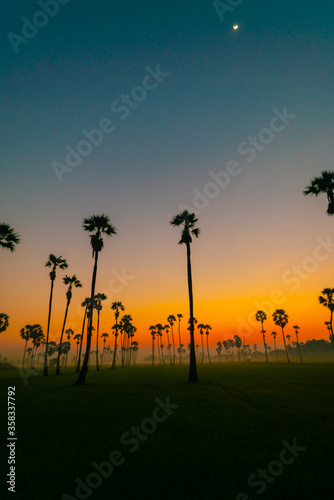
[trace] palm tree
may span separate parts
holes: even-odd
[[[266,319],[267,321],[267,317],[264,311],[260,310],[258,310],[256,314],[256,320],[259,322],[261,322],[262,330],[261,332],[263,336],[263,340],[265,351],[266,359],[266,363],[268,363],[268,359],[267,346],[265,339],[264,322]]]
[[[34,360],[38,348],[41,344],[43,339],[44,339],[44,334],[41,325],[37,324],[33,324],[35,325],[30,325],[30,338],[32,341],[33,345],[31,359],[31,368],[33,368]]]
[[[8,315],[4,313],[0,313],[0,333],[4,332],[8,327],[9,325],[9,317]]]
[[[173,326],[176,319],[174,315],[169,315],[167,319],[168,322],[170,326],[171,330],[173,346],[173,366],[175,363],[175,344],[174,337]]]
[[[278,361],[278,355],[276,345],[276,339],[277,333],[273,331],[271,334],[273,336],[274,340],[274,344],[276,356],[277,363]]]
[[[180,328],[181,318],[183,318],[183,315],[179,313],[178,315],[177,313],[178,321],[178,331],[179,341],[180,351],[178,348],[178,351],[180,355],[180,366],[181,364],[181,341]]]
[[[150,332],[152,337],[152,366],[154,366],[154,344],[156,333],[156,326],[153,325],[149,327]]]
[[[116,359],[117,347],[118,327],[118,319],[120,312],[120,311],[124,311],[124,306],[121,302],[117,301],[119,302],[113,302],[111,306],[111,309],[116,312],[114,312],[115,318],[115,329],[114,327],[115,342],[113,358],[111,369],[114,369],[116,366]]]
[[[103,340],[103,349],[101,359],[100,366],[102,366],[105,349],[105,346],[106,340],[109,336],[109,334],[108,333],[104,333],[100,336]]]
[[[162,328],[166,331],[167,337],[167,348],[169,352],[170,356],[170,365],[172,365],[171,349],[170,346],[171,346],[169,338],[169,325],[166,325]]]
[[[80,373],[80,364],[82,347],[84,335],[86,317],[88,317],[91,300],[90,298],[86,298],[81,304],[81,306],[85,308],[83,321],[82,330],[80,341],[80,346],[78,358],[77,360],[76,373]]]
[[[102,309],[102,301],[106,300],[107,296],[103,293],[97,293],[94,298],[96,302],[96,307],[98,316],[97,325],[96,345],[96,369],[99,370],[98,353],[98,347],[99,329],[100,317],[100,313]]]
[[[288,322],[288,316],[285,311],[286,310],[280,309],[276,309],[273,314],[273,319],[276,325],[281,327],[285,349],[287,360],[289,364],[291,362],[290,361],[287,349],[284,331],[284,328]]]
[[[77,348],[76,353],[75,364],[77,364],[78,356],[79,345],[82,338],[82,335],[81,334],[77,334],[74,336],[74,340],[76,340]]]
[[[310,183],[303,192],[304,195],[315,194],[313,195],[317,196],[322,193],[326,193],[328,202],[327,215],[334,215],[334,172],[328,171],[322,171],[320,177],[313,177]]]
[[[60,339],[60,347],[62,344],[63,334],[64,334],[67,317],[68,311],[72,296],[72,287],[79,288],[83,287],[82,286],[81,282],[77,279],[76,274],[71,277],[70,277],[66,275],[63,279],[63,283],[68,286],[66,294],[67,299],[64,318]],[[61,349],[59,349],[58,354],[57,360],[56,375],[60,375],[60,359]]]
[[[212,329],[210,325],[209,326],[208,324],[204,326],[206,331],[207,341],[207,352],[208,356],[209,364],[211,364],[211,361],[209,351],[209,345],[208,341],[209,335],[209,330],[211,330]]]
[[[203,364],[204,360],[204,350],[203,335],[205,327],[205,325],[203,324],[198,324],[197,327],[200,331],[201,339],[202,349],[202,353],[201,364]]]
[[[129,337],[131,332],[132,326],[132,319],[131,315],[127,314],[125,314],[122,318],[120,322],[121,328],[122,333],[123,331],[122,355],[122,369],[126,364],[126,354],[128,347]]]
[[[8,224],[2,223],[0,223],[0,247],[9,249],[12,253],[15,249],[15,245],[20,243],[20,238],[18,234],[14,233],[14,229]]]
[[[330,339],[333,350],[334,350],[334,340],[331,330],[330,322],[326,321],[328,322],[325,322],[325,324],[328,330],[329,335],[329,339]]]
[[[185,244],[187,252],[187,265],[188,287],[189,300],[190,320],[190,342],[191,346],[190,353],[190,357],[189,376],[188,380],[190,383],[194,383],[198,381],[197,373],[195,349],[194,334],[194,328],[193,297],[192,279],[191,262],[191,251],[192,235],[198,238],[200,232],[199,228],[195,227],[198,221],[194,213],[189,213],[186,209],[185,211],[174,216],[170,222],[171,225],[177,227],[182,226],[181,238],[178,244]]]
[[[47,262],[44,266],[53,268],[49,274],[51,282],[50,296],[49,301],[49,309],[48,316],[47,331],[45,347],[44,373],[44,376],[48,376],[47,356],[49,339],[49,335],[51,315],[52,303],[53,292],[54,282],[56,278],[56,270],[58,266],[60,270],[61,269],[66,269],[68,266],[67,262],[61,256],[57,257],[53,254],[50,254]]]
[[[234,343],[238,350],[239,363],[240,361],[241,363],[241,358],[240,349],[242,345],[242,341],[240,336],[236,335],[234,335]]]
[[[74,331],[71,329],[67,329],[65,332],[67,336],[67,339],[70,346],[70,340],[71,336],[74,336]],[[65,368],[66,368],[68,360],[68,352],[65,359]]]
[[[334,300],[334,288],[327,288],[323,289],[320,296],[318,297],[319,303],[330,310],[330,319],[329,323],[331,332],[331,337],[333,340],[333,322]]]
[[[156,331],[157,341],[158,349],[159,363],[161,366],[161,356],[162,358],[163,364],[165,364],[163,357],[160,352],[162,341],[162,335],[163,327],[161,324],[157,324],[155,325]]]
[[[103,248],[104,244],[102,237],[102,235],[111,236],[116,234],[116,230],[110,223],[110,218],[103,214],[99,216],[95,215],[84,219],[83,224],[84,230],[90,232],[90,242],[92,249],[92,256],[94,260],[94,265],[92,277],[91,292],[91,305],[88,321],[87,343],[85,357],[76,385],[84,385],[88,366],[88,361],[91,343],[91,339],[93,322],[93,306],[94,300],[97,271],[98,257]]]
[[[293,328],[295,329],[296,337],[296,342],[299,354],[300,360],[301,364],[302,363],[302,359],[300,345],[298,335],[300,327],[298,325],[294,325]]]
[[[23,358],[23,362],[22,367],[24,370],[25,358],[26,350],[28,341],[30,340],[30,336],[32,328],[32,325],[26,325],[25,327],[20,330],[20,335],[23,340],[25,340],[25,344]]]

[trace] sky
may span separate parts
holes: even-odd
[[[217,342],[240,334],[248,344],[261,343],[260,327],[253,319],[258,308],[268,312],[267,335],[277,328],[270,317],[274,309],[283,307],[290,317],[286,332],[293,335],[292,325],[300,325],[300,340],[327,338],[328,311],[317,303],[321,289],[331,286],[334,247],[333,220],[326,215],[326,197],[303,197],[302,192],[310,179],[333,166],[333,87],[334,7],[331,1],[259,2],[241,1],[238,6],[219,9],[211,2],[194,1],[190,4],[173,1],[134,3],[99,1],[28,2],[14,0],[1,10],[1,112],[0,221],[10,224],[22,239],[14,253],[2,250],[0,261],[0,310],[10,315],[10,326],[0,339],[0,352],[17,360],[24,348],[18,331],[27,324],[40,323],[46,331],[50,281],[45,264],[50,253],[63,256],[69,264],[68,270],[58,272],[55,287],[50,340],[59,338],[66,300],[62,276],[76,274],[84,288],[74,291],[67,326],[80,332],[82,319],[81,303],[89,294],[93,263],[88,234],[82,230],[82,220],[94,214],[107,213],[118,234],[107,239],[99,260],[97,290],[109,296],[101,315],[101,332],[111,333],[113,318],[110,303],[120,299],[137,327],[136,339],[142,349],[150,344],[149,325],[165,322],[169,314],[189,316],[186,274],[186,249],[178,244],[179,230],[168,223],[184,207],[197,213],[201,235],[192,245],[194,313],[199,322],[211,324],[210,343],[214,350]],[[184,319],[183,329],[184,343],[188,344]]]

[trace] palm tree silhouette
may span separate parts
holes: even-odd
[[[203,364],[204,360],[204,348],[203,337],[205,325],[203,324],[198,324],[197,327],[200,331],[201,338],[202,350],[201,364]]]
[[[210,325],[209,326],[208,324],[204,326],[206,331],[207,341],[207,352],[208,356],[209,364],[211,364],[211,362],[209,350],[209,344],[208,340],[209,336],[209,330],[211,330],[212,329]]]
[[[100,337],[103,339],[103,349],[101,359],[100,366],[102,366],[105,349],[105,346],[106,340],[109,336],[109,334],[107,333],[102,333]]]
[[[44,338],[44,334],[41,325],[37,324],[35,324],[31,326],[30,333],[30,338],[32,341],[33,345],[31,357],[31,367],[32,369],[34,365],[34,361],[36,354],[37,350],[40,346]]]
[[[88,317],[90,304],[91,303],[90,298],[86,298],[81,304],[81,306],[85,308],[84,311],[84,316],[83,320],[82,331],[80,341],[80,346],[78,358],[77,360],[76,373],[80,373],[80,364],[82,347],[84,335],[86,318]]]
[[[81,282],[77,279],[76,274],[71,277],[70,277],[66,275],[63,279],[63,283],[68,286],[66,294],[67,299],[65,313],[60,339],[60,347],[62,344],[63,334],[64,334],[67,317],[68,311],[72,296],[72,287],[79,288],[83,287],[82,286]],[[60,375],[60,353],[61,349],[59,349],[57,360],[56,375]]]
[[[334,288],[324,288],[322,291],[320,296],[318,297],[319,303],[330,310],[330,320],[329,322],[331,334],[331,339],[333,339],[333,322],[334,300]]]
[[[163,327],[161,324],[157,324],[155,325],[156,331],[157,341],[158,349],[159,363],[161,366],[161,356],[162,358],[163,364],[165,364],[163,357],[160,352],[162,341],[162,335]]]
[[[152,337],[152,366],[154,366],[154,344],[156,333],[156,327],[153,325],[149,327],[150,332]]]
[[[322,171],[320,177],[313,177],[310,183],[303,192],[304,195],[314,194],[313,195],[317,196],[322,193],[326,193],[328,202],[327,214],[331,216],[334,214],[334,172],[328,171]]]
[[[8,224],[4,223],[0,223],[0,247],[9,249],[12,253],[15,249],[15,245],[19,244],[20,242],[20,238],[18,234],[14,233],[14,229]]]
[[[81,334],[77,334],[74,336],[74,340],[76,340],[77,348],[76,352],[75,365],[77,364],[78,356],[79,345],[81,340],[82,336]]]
[[[173,346],[173,366],[175,363],[175,344],[173,328],[174,323],[176,320],[175,316],[173,315],[169,315],[167,319],[168,322],[170,326],[171,330]]]
[[[74,331],[71,329],[67,329],[65,332],[67,336],[68,342],[70,345],[70,340],[71,336],[74,336]],[[68,352],[65,359],[65,368],[66,368],[68,360]]]
[[[98,345],[99,331],[100,317],[100,313],[102,309],[102,301],[106,300],[107,296],[103,293],[97,293],[94,298],[96,302],[96,306],[95,307],[97,311],[98,316],[97,325],[96,344],[96,369],[99,370],[98,351]]]
[[[88,366],[88,361],[91,343],[93,320],[93,308],[97,271],[98,257],[104,246],[102,235],[111,236],[116,234],[116,230],[110,223],[110,218],[103,214],[101,215],[95,215],[84,219],[82,228],[90,233],[90,242],[92,249],[92,256],[94,260],[94,265],[92,277],[91,292],[91,304],[88,322],[87,343],[85,357],[83,363],[76,385],[84,385]]]
[[[273,336],[274,340],[274,345],[275,347],[276,359],[278,363],[278,355],[276,345],[276,339],[277,333],[273,331],[271,334]]]
[[[50,322],[51,318],[52,303],[54,283],[56,278],[56,272],[57,268],[62,269],[66,269],[68,266],[67,262],[61,256],[57,257],[53,254],[50,254],[47,262],[44,266],[53,268],[49,274],[51,282],[50,296],[49,301],[49,307],[48,318],[46,339],[45,348],[44,371],[44,376],[48,376],[47,356],[49,339]]]
[[[8,327],[9,325],[9,317],[8,315],[4,313],[0,313],[0,333],[4,332]]]
[[[178,348],[178,351],[180,355],[180,366],[182,362],[181,361],[181,341],[180,328],[181,318],[183,318],[183,315],[179,313],[178,315],[177,313],[178,321],[178,329],[179,343],[180,351]]]
[[[26,350],[28,341],[30,340],[30,335],[32,326],[31,325],[27,325],[20,330],[20,335],[23,340],[25,340],[25,344],[23,358],[22,368],[24,369],[25,359]]]
[[[199,228],[195,227],[198,221],[194,213],[189,213],[186,209],[185,211],[174,216],[170,222],[171,225],[177,227],[182,226],[181,238],[178,244],[185,244],[187,252],[187,265],[188,287],[189,300],[190,318],[190,342],[191,346],[190,353],[190,357],[189,376],[188,380],[190,383],[194,383],[198,381],[197,373],[195,349],[194,334],[193,292],[192,283],[191,258],[191,251],[192,235],[198,238],[200,232]]]
[[[266,363],[268,363],[268,359],[267,346],[265,339],[264,322],[266,319],[267,321],[267,317],[264,311],[260,310],[258,310],[256,314],[256,320],[260,322],[261,322],[262,330],[261,332],[263,336],[263,340],[265,351],[266,359]]]
[[[284,328],[288,322],[288,316],[285,311],[286,310],[280,309],[276,309],[276,310],[273,314],[273,318],[274,322],[276,325],[281,327],[285,349],[287,360],[289,364],[291,362],[290,361],[287,349],[284,331]]]
[[[124,311],[124,306],[121,301],[117,301],[112,303],[111,308],[114,312],[115,320],[114,330],[115,340],[113,358],[111,369],[115,369],[116,365],[117,342],[118,332],[118,320],[120,312],[120,311]]]
[[[239,363],[240,361],[241,363],[241,358],[240,349],[242,345],[242,341],[240,336],[236,335],[234,335],[234,343],[238,350]]]
[[[169,338],[169,324],[168,324],[163,327],[163,328],[166,332],[167,336],[167,350],[169,351],[170,359],[170,365],[172,365],[172,359],[171,350],[170,346],[171,346]]]
[[[299,338],[298,336],[300,327],[298,325],[294,325],[293,328],[295,329],[296,337],[296,342],[299,354],[300,360],[301,364],[302,362],[301,350],[300,347]]]
[[[330,322],[328,321],[324,323],[326,326],[328,330],[329,336],[330,341],[333,349],[334,351],[334,340],[333,336],[331,332],[331,329]]]

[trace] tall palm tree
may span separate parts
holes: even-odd
[[[131,332],[132,323],[132,319],[131,315],[127,314],[125,314],[122,318],[120,323],[121,323],[122,330],[123,334],[122,353],[122,366],[123,368],[126,364],[126,355],[129,338],[129,336]]]
[[[74,331],[72,329],[68,329],[65,331],[67,338],[69,346],[70,344],[70,340],[71,336],[74,336]],[[68,360],[68,352],[65,359],[65,368],[66,368]]]
[[[174,323],[176,320],[175,316],[173,315],[169,315],[167,319],[168,322],[170,326],[171,330],[173,346],[173,366],[175,363],[175,344],[173,328]]]
[[[291,362],[290,361],[287,349],[285,336],[284,332],[284,328],[288,322],[288,316],[285,311],[286,310],[280,309],[276,309],[273,314],[273,318],[274,322],[276,325],[281,327],[285,349],[287,360],[289,364]]]
[[[182,343],[181,341],[180,326],[181,320],[183,317],[183,315],[179,313],[178,315],[177,313],[178,321],[178,329],[179,343],[180,351],[178,348],[178,351],[180,355],[180,366],[181,364],[181,349],[182,351],[181,344]]]
[[[167,348],[169,352],[170,356],[170,365],[172,365],[172,361],[171,350],[170,346],[171,346],[169,338],[169,324],[163,327],[166,332],[167,336]]]
[[[15,245],[19,244],[20,242],[20,238],[18,234],[14,233],[14,229],[8,224],[2,223],[0,223],[0,247],[9,249],[12,253],[15,249]]]
[[[48,318],[46,339],[45,348],[44,371],[44,376],[48,376],[47,355],[48,351],[49,335],[51,315],[54,283],[56,278],[56,272],[57,268],[62,269],[66,269],[68,266],[67,262],[61,256],[57,257],[53,254],[50,254],[47,262],[44,267],[52,267],[51,271],[49,274],[51,282],[50,296],[49,301],[49,307]]]
[[[333,322],[334,300],[334,288],[324,288],[322,291],[320,296],[318,297],[319,303],[330,310],[330,319],[329,323],[331,332],[332,339],[333,337]]]
[[[156,333],[156,327],[153,325],[149,327],[150,332],[152,337],[152,366],[154,366],[154,344]]]
[[[267,317],[264,311],[260,310],[258,310],[256,314],[256,320],[259,322],[261,322],[262,330],[261,332],[263,336],[263,340],[265,351],[266,359],[266,363],[268,363],[268,359],[267,346],[265,339],[264,321],[267,320]]]
[[[81,304],[82,307],[84,307],[84,316],[83,320],[82,331],[80,341],[80,346],[78,358],[77,357],[76,373],[80,373],[80,364],[82,348],[83,341],[85,328],[85,323],[87,316],[88,318],[90,303],[91,305],[91,300],[90,298],[86,298]]]
[[[77,334],[74,336],[74,340],[76,340],[77,348],[76,353],[75,364],[77,364],[78,356],[79,345],[81,340],[82,336],[81,334]]]
[[[120,312],[120,311],[124,311],[124,306],[121,302],[117,301],[119,302],[113,302],[111,306],[111,309],[116,312],[114,312],[115,320],[115,329],[114,327],[115,342],[113,358],[111,369],[114,369],[116,366],[116,359],[117,347],[118,327],[118,320]]]
[[[98,345],[99,331],[100,317],[100,313],[102,309],[102,301],[106,300],[107,296],[103,293],[99,293],[95,295],[96,307],[98,316],[97,325],[96,344],[96,369],[99,370],[98,351]]]
[[[65,329],[68,312],[68,311],[72,296],[72,287],[79,288],[83,287],[82,286],[81,282],[77,279],[76,274],[71,277],[70,277],[66,275],[63,279],[63,283],[68,286],[66,294],[67,301],[66,304],[64,319],[60,338],[60,346],[62,346],[62,342],[63,336]],[[56,375],[60,375],[60,361],[61,349],[59,349],[57,360]]]
[[[41,325],[37,324],[33,324],[35,325],[29,325],[31,326],[30,331],[30,338],[32,341],[33,345],[31,359],[31,368],[33,368],[34,364],[34,360],[38,348],[41,344],[43,339],[44,339],[44,334]]]
[[[201,364],[203,364],[204,360],[204,348],[203,337],[205,326],[204,324],[198,324],[197,327],[200,331],[201,339],[202,349]]]
[[[187,266],[188,288],[189,301],[190,319],[190,342],[191,346],[190,353],[190,357],[189,376],[188,381],[195,384],[198,380],[197,373],[195,349],[194,332],[194,327],[193,296],[192,277],[191,262],[191,250],[192,236],[198,238],[200,231],[196,225],[198,221],[194,213],[189,213],[186,209],[185,211],[174,216],[170,222],[171,225],[175,227],[182,226],[181,238],[178,244],[185,244],[187,252]]]
[[[325,193],[327,196],[328,203],[327,214],[331,216],[334,215],[334,172],[328,171],[322,171],[320,177],[313,177],[310,183],[303,192],[304,195],[312,194],[316,196],[320,194]]]
[[[273,336],[274,342],[274,344],[276,356],[277,363],[278,361],[278,355],[276,345],[276,339],[277,333],[273,331],[271,334]]]
[[[302,358],[301,351],[300,347],[299,338],[298,336],[300,327],[298,325],[294,325],[293,327],[295,331],[296,335],[296,342],[299,354],[300,360],[301,364],[302,362]]]
[[[240,361],[241,363],[241,358],[240,349],[242,346],[242,341],[240,336],[238,335],[234,335],[234,343],[238,350],[239,363]]]
[[[92,277],[91,292],[91,305],[88,321],[87,343],[85,357],[76,385],[84,385],[88,366],[88,360],[90,351],[93,321],[93,307],[95,291],[97,272],[98,257],[104,246],[102,235],[111,236],[116,234],[116,230],[110,223],[110,218],[103,214],[101,215],[95,215],[84,219],[82,228],[90,233],[90,242],[92,249],[92,256],[94,260],[94,265]]]
[[[328,330],[329,336],[330,341],[333,349],[334,351],[334,338],[332,334],[330,323],[328,320],[326,323],[325,321],[325,324]]]
[[[208,356],[209,364],[211,364],[211,362],[209,350],[209,341],[208,343],[209,334],[210,332],[208,331],[212,329],[210,325],[206,324],[205,327],[206,333],[205,331],[207,338],[207,352]]]
[[[105,349],[105,346],[106,340],[109,336],[109,334],[107,333],[102,333],[100,337],[103,339],[103,347],[101,359],[100,366],[102,366]]]
[[[25,340],[25,344],[23,358],[23,362],[22,367],[24,370],[25,358],[26,350],[28,341],[30,340],[31,336],[32,325],[27,325],[20,330],[20,335],[23,340]]]
[[[161,366],[161,357],[162,357],[163,364],[165,364],[164,360],[163,355],[161,356],[161,351],[160,351],[162,343],[162,335],[163,327],[161,323],[155,325],[156,329],[157,342],[158,348],[159,363]]]

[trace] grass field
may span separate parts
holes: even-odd
[[[200,383],[191,385],[187,383],[188,366],[160,367],[140,366],[114,370],[90,371],[87,378],[88,384],[83,387],[73,386],[77,376],[68,372],[57,378],[51,373],[47,379],[42,376],[30,377],[25,386],[17,370],[0,372],[1,401],[2,457],[2,485],[9,468],[7,464],[8,449],[4,444],[7,433],[6,423],[7,387],[16,385],[16,494],[9,493],[4,485],[5,498],[43,500],[83,498],[124,500],[137,499],[211,499],[332,500],[334,496],[333,476],[334,424],[334,364],[287,365],[283,364],[272,365],[235,363],[198,366]],[[172,404],[180,406],[171,410],[169,415],[161,408],[155,413],[162,422],[155,423],[148,420],[157,406],[156,398],[165,403],[168,395]],[[108,461],[114,449],[120,452],[111,456],[115,461],[113,469],[104,466],[109,478],[102,478],[92,464]],[[292,446],[294,442],[305,450],[294,453],[288,452],[284,455],[291,463],[280,465],[277,461],[287,443]],[[90,480],[101,486],[76,494],[77,477],[87,484],[87,476],[94,473]],[[137,443],[127,435],[120,438],[134,426],[142,426],[151,434],[142,433]],[[268,469],[273,472],[259,483],[259,477],[251,478],[255,486],[247,484],[249,477],[260,469]]]

